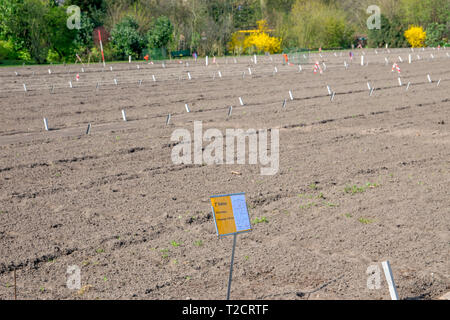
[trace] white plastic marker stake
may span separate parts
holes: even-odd
[[[19,75],[17,71],[15,71],[15,75],[18,76]]]
[[[47,118],[42,119],[44,120],[44,126],[46,131],[49,131],[48,122]]]
[[[389,62],[386,56],[385,58],[385,63],[387,66]]]
[[[131,54],[129,57],[129,63],[131,63]]]
[[[208,60],[208,56],[206,56],[205,59],[205,65],[208,66],[209,61]]]
[[[430,54],[432,60],[433,58],[434,60],[434,55],[432,54]]]
[[[69,87],[72,88],[73,88],[72,82],[70,80],[69,82]]]
[[[439,86],[441,81],[441,79],[439,79],[437,83],[437,86]]]
[[[190,110],[187,103],[186,105],[185,103],[185,108],[188,113],[190,112]]]
[[[301,64],[300,66],[299,64],[299,68],[298,72],[301,72],[302,70]]]
[[[234,62],[235,65],[237,62],[236,58],[233,58]]]
[[[328,94],[331,95],[332,93],[330,86],[327,85]]]
[[[114,78],[114,82],[117,87],[118,84],[117,79]]]
[[[289,91],[290,100],[293,101],[294,100],[293,95],[291,91]]]
[[[412,61],[412,59],[411,54],[408,55],[408,61],[410,65]]]
[[[364,66],[364,57],[362,54],[361,59],[361,66]]]
[[[333,101],[335,96],[335,92],[332,92],[332,94],[330,100],[331,101]]]
[[[90,135],[91,125],[89,122],[86,132],[87,136],[89,133]]]
[[[398,77],[398,80],[399,86],[402,86],[402,82],[400,77]]]
[[[432,82],[431,78],[429,74],[427,74],[427,76],[429,83],[433,83]]]
[[[282,107],[282,109],[285,109],[286,107],[287,101],[288,100],[284,99]]]
[[[139,80],[139,86],[143,85],[142,84],[142,80]]]
[[[169,113],[166,119],[166,124],[167,126],[170,122],[171,118],[171,114]]]
[[[228,112],[227,117],[229,118],[230,117],[232,113],[232,108],[234,107],[230,106]]]
[[[112,73],[113,69],[112,66],[110,66],[110,70]]]
[[[323,69],[325,72],[326,68],[326,65],[323,61]]]
[[[368,91],[369,90],[371,90],[371,87],[369,82],[367,82]]]
[[[48,73],[51,74],[52,73],[50,69],[48,69]]]
[[[82,73],[86,72],[85,71],[85,69],[83,68],[81,68]]]
[[[188,71],[188,79],[191,80],[192,79],[190,73]]]
[[[27,88],[25,83],[24,82],[23,87],[25,92],[27,92]]]
[[[383,269],[387,283],[389,288],[389,292],[392,300],[399,300],[398,295],[394,281],[392,272],[389,261],[383,261],[382,264]]]
[[[254,56],[254,64],[257,64],[257,58],[255,53]]]
[[[239,101],[241,106],[245,106],[244,105],[243,101],[241,97],[239,97]]]
[[[346,61],[344,61],[344,66],[346,70],[348,67],[348,65]]]
[[[155,83],[156,81],[155,75],[152,75],[152,78]]]
[[[410,82],[409,81],[406,87],[406,90],[407,92],[410,86]]]
[[[219,77],[222,78],[222,75],[220,69],[218,72]]]
[[[125,110],[122,109],[122,113],[123,121],[127,121],[126,116]]]
[[[138,65],[137,64],[137,69],[140,70],[140,66]]]
[[[374,88],[373,86],[370,90],[369,96],[372,96],[374,89]]]
[[[400,62],[404,62],[403,61],[401,57],[402,56],[398,56]]]
[[[250,67],[248,68],[249,74],[250,75],[252,75],[252,72]]]

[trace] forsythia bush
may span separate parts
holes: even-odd
[[[426,37],[426,33],[423,29],[422,27],[416,26],[410,26],[410,28],[409,29],[405,31],[404,35],[407,40],[412,47],[423,47],[425,42]]]
[[[281,51],[281,39],[275,37],[271,37],[267,32],[267,24],[265,20],[261,20],[257,22],[258,24],[258,30],[243,30],[233,33],[231,40],[228,45],[230,52],[235,53],[248,53],[246,54],[255,53],[262,53],[266,52],[273,53],[277,53]],[[248,32],[248,36],[244,35]]]

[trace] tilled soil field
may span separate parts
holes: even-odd
[[[450,50],[364,50],[365,66],[360,65],[360,50],[350,62],[348,52],[313,54],[300,72],[298,65],[284,65],[282,56],[259,56],[256,65],[247,57],[210,59],[207,67],[204,59],[147,63],[100,64],[59,66],[0,68],[0,299],[14,299],[13,270],[17,269],[17,299],[225,299],[233,237],[217,238],[209,200],[210,195],[245,192],[253,230],[238,236],[231,293],[232,299],[391,299],[380,263],[386,260],[390,262],[400,299],[436,299],[449,291],[450,194]],[[170,140],[174,129],[187,129],[193,134],[194,121],[202,121],[204,131],[213,127],[224,133],[226,129],[279,129],[279,171],[274,175],[261,175],[259,164],[173,164],[171,155],[176,142]],[[81,269],[81,290],[67,288],[67,268],[74,265]],[[367,269],[373,265],[379,266],[382,280],[379,289],[369,289]],[[315,60],[320,62],[323,74],[312,72]],[[394,61],[401,67],[401,73],[391,69]],[[48,118],[49,132],[44,129],[43,117]],[[331,101],[326,85],[336,94]],[[128,121],[123,121],[121,110],[125,110]],[[229,106],[233,106],[232,115],[227,117]],[[89,122],[91,126],[90,134],[85,134]],[[370,96],[367,83],[374,89]]]

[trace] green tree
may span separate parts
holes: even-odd
[[[426,38],[425,43],[426,45],[431,47],[435,47],[439,45],[443,45],[446,43],[448,38],[449,30],[445,24],[432,23],[431,22],[426,29]]]
[[[122,19],[121,22],[115,25],[111,32],[111,44],[114,56],[119,59],[125,59],[130,55],[137,59],[140,56],[144,46],[145,41],[143,36],[138,32],[139,25],[133,17],[127,16]]]
[[[174,29],[172,24],[168,17],[164,16],[160,16],[155,22],[154,24],[147,34],[148,44],[150,48],[166,48],[169,43],[173,37],[173,33]]]

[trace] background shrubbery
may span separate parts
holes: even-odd
[[[173,0],[169,1],[149,0],[65,0],[63,6],[54,0],[0,0],[0,60],[31,60],[38,63],[74,61],[76,52],[86,60],[89,56],[94,62],[99,59],[99,49],[93,38],[93,31],[98,27],[103,26],[110,35],[108,39],[104,39],[105,55],[106,60],[128,59],[130,55],[136,60],[147,54],[164,56],[166,52],[178,50],[196,51],[200,55],[213,55],[273,52],[278,52],[291,48],[349,48],[357,43],[358,38],[366,38],[368,46],[377,47],[387,44],[391,47],[401,47],[421,45],[434,46],[447,44],[450,32],[450,0],[380,0],[376,1],[370,0]],[[381,8],[381,30],[368,30],[366,23],[368,16],[366,8],[375,3]],[[69,5],[78,5],[82,13],[80,30],[69,30],[66,26],[67,17],[66,10]],[[407,31],[412,26],[422,27],[423,33],[415,31]],[[420,40],[421,34],[427,36]]]

